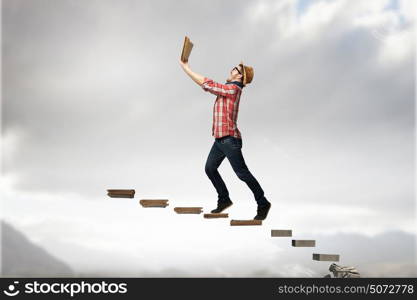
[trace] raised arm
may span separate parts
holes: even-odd
[[[232,85],[227,85],[216,82],[211,79],[208,78],[196,73],[191,70],[188,64],[188,63],[189,62],[185,63],[180,60],[180,64],[183,69],[192,80],[202,87],[204,91],[207,91],[215,95],[228,96],[232,95],[237,93],[237,89],[235,85],[231,84]]]
[[[201,86],[204,82],[204,77],[201,75],[196,73],[191,70],[188,64],[188,62],[185,62],[185,63],[180,60],[180,64],[183,69],[188,76],[195,82],[199,85]]]

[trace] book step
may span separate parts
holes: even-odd
[[[230,224],[231,226],[235,226],[258,225],[262,225],[262,220],[255,220],[251,219],[253,220],[231,220]]]
[[[207,219],[214,218],[228,218],[228,213],[206,213],[208,214],[204,214],[204,218],[209,218]]]
[[[143,199],[139,201],[142,206],[145,207],[162,207],[164,208],[169,205],[168,203],[168,199]]]
[[[292,246],[295,247],[315,247],[315,240],[292,240]]]
[[[126,194],[135,193],[135,190],[133,189],[107,189],[108,193],[122,194]]]
[[[276,229],[274,230],[275,229],[271,230],[271,237],[292,237],[292,230],[286,230]]]
[[[112,198],[134,198],[134,195],[132,194],[112,194],[108,193],[108,196]]]
[[[338,262],[340,258],[340,255],[336,254],[319,254],[313,253],[312,258],[317,261],[331,261]]]
[[[135,190],[133,189],[108,189],[107,191],[108,193],[106,194],[110,197],[115,198],[134,198]]]
[[[203,208],[201,207],[175,207],[174,210],[176,212],[179,214],[199,214],[201,213]]]

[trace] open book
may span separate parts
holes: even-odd
[[[187,36],[185,36],[182,52],[181,56],[181,60],[184,62],[187,62],[190,55],[191,51],[193,47],[193,44]]]

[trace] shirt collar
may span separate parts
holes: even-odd
[[[241,88],[243,88],[243,84],[241,82],[237,81],[233,81],[229,82],[226,82],[226,84],[234,84],[240,87]]]

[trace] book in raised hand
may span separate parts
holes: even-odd
[[[191,51],[193,47],[193,44],[187,36],[185,36],[182,52],[181,57],[181,61],[186,62],[188,61]]]

